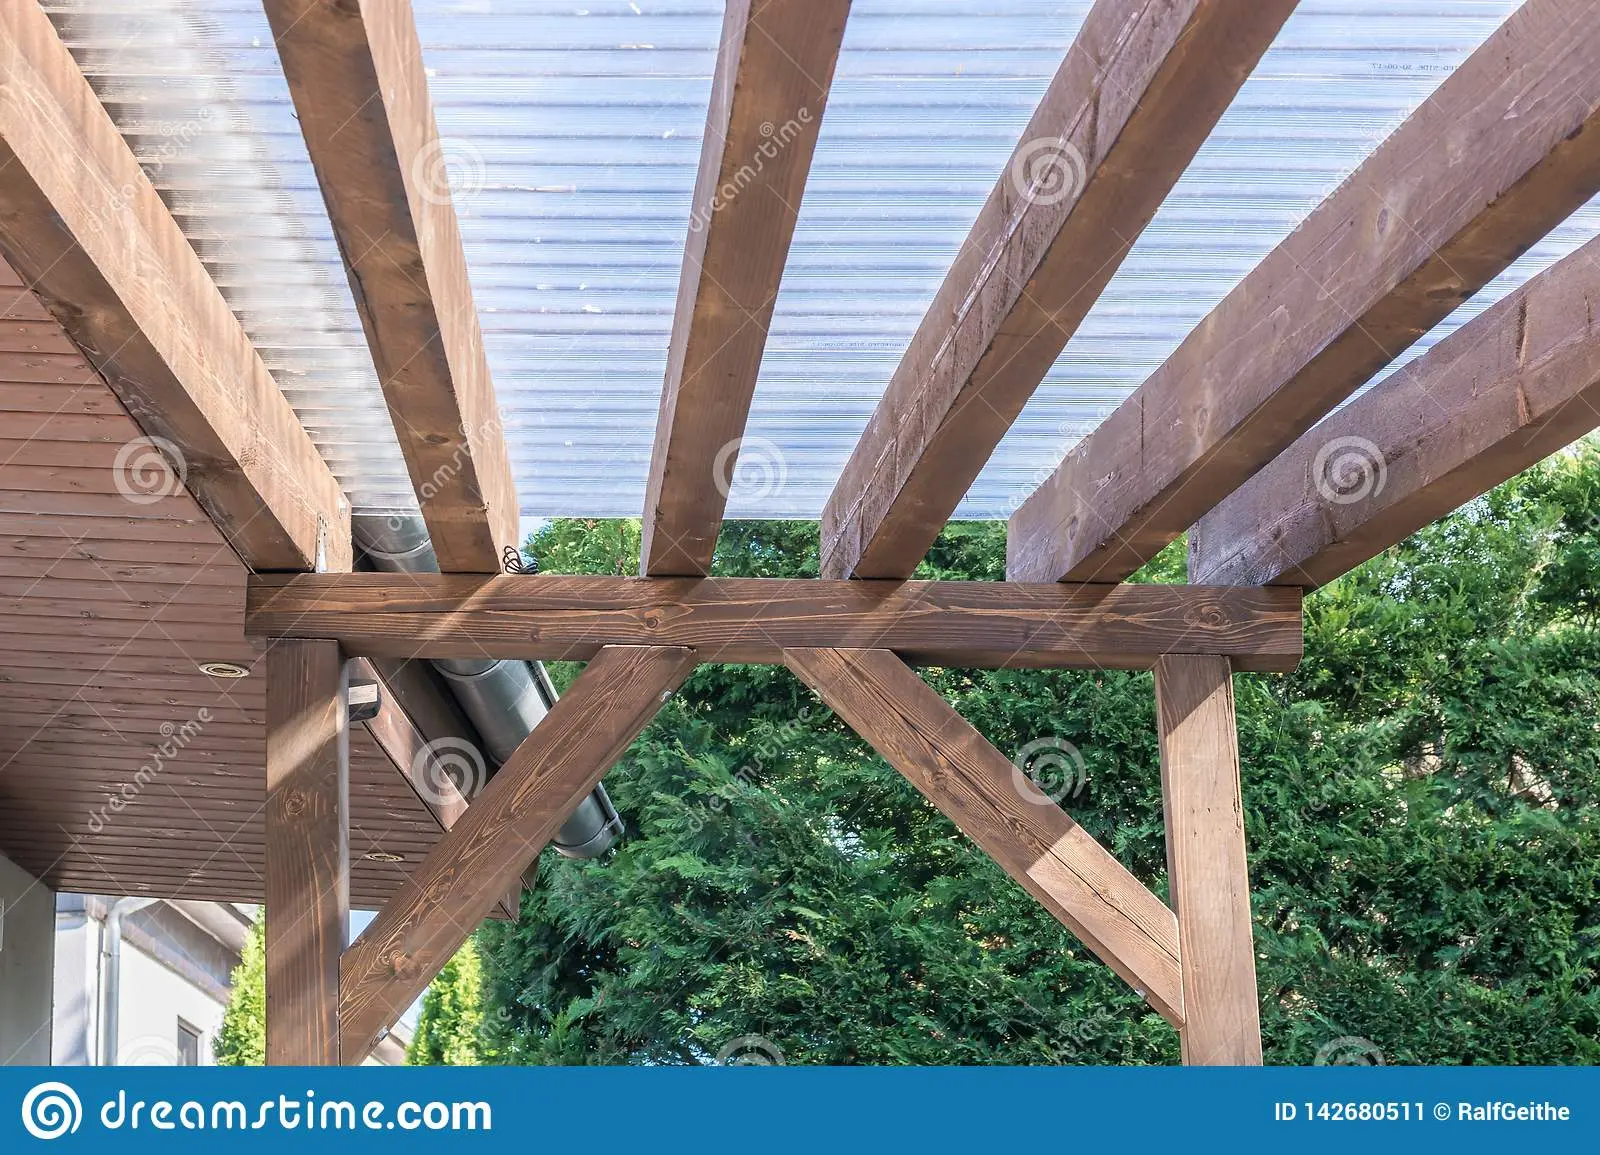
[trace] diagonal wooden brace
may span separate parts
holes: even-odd
[[[343,1062],[358,1063],[420,993],[537,856],[571,810],[591,790],[694,667],[694,651],[685,648],[612,646],[603,648],[466,810],[341,960],[339,1020]]]
[[[1018,769],[892,652],[884,650],[789,649],[784,654],[786,664],[883,757],[1169,1021],[1180,1030],[1184,1024],[1177,921],[1172,911],[1049,799],[1017,788]]]

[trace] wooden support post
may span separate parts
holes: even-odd
[[[267,654],[266,749],[267,790],[265,868],[267,1062],[272,1065],[330,1065],[340,1063],[339,965],[347,934],[349,903],[348,811],[348,727],[343,659],[337,642],[325,640],[274,641]]]
[[[1262,1056],[1231,669],[1227,658],[1174,654],[1160,659],[1155,668],[1158,721],[1171,898],[1177,916],[1184,1016],[1180,1036],[1184,1064],[1260,1065]]]

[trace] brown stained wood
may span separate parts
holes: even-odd
[[[1495,305],[1310,431],[1199,522],[1190,535],[1190,574],[1197,583],[1323,585],[1600,426],[1600,240],[1590,242]]]
[[[1113,581],[1126,577],[1184,531],[1600,189],[1600,5],[1574,0],[1529,0],[1463,64],[1366,161],[1232,291],[1138,390],[1068,454],[1058,471],[1010,518],[1007,573],[1014,581]]]
[[[1099,0],[1090,12],[930,307],[828,501],[822,517],[822,572],[825,577],[906,578],[912,573],[1288,16],[1297,0],[1239,3],[1211,0],[1153,4],[1145,0]]]
[[[888,648],[917,663],[952,666],[1149,668],[1162,652],[1226,653],[1239,669],[1282,670],[1296,666],[1302,649],[1299,591],[1159,585],[1076,586],[990,582],[889,582],[730,578],[626,578],[542,575],[268,575],[251,580],[245,630],[252,636],[328,636],[340,638],[350,652],[367,656],[557,659],[587,659],[607,644],[691,646],[708,662],[781,663],[784,647]]]
[[[375,682],[379,687],[379,713],[362,724],[391,762],[405,786],[430,815],[441,833],[450,830],[467,809],[469,800],[462,794],[455,781],[439,762],[431,743],[443,738],[455,738],[458,743],[465,740],[456,735],[437,735],[430,741],[402,708],[388,680],[366,658],[352,661],[352,678]],[[498,914],[509,919],[517,918],[520,885],[518,881],[498,904]]]
[[[265,919],[266,923],[266,1058],[269,1065],[332,1065],[341,1059],[338,1013],[340,960],[347,932],[349,911],[348,750],[344,661],[336,642],[296,640],[273,643],[267,656]]]
[[[392,1025],[528,867],[574,807],[595,785],[693,668],[696,659],[690,649],[654,647],[607,647],[599,652],[395,896],[345,954],[341,967],[340,1021],[345,1062],[361,1062],[383,1031]]]
[[[1155,670],[1160,753],[1171,894],[1182,961],[1184,1023],[1179,1033],[1184,1064],[1261,1065],[1262,1057],[1251,912],[1231,671],[1225,658],[1188,655],[1162,658]]]
[[[1179,974],[1178,928],[1172,912],[1063,811],[1022,777],[1022,771],[991,745],[895,655],[885,650],[792,649],[785,652],[786,664],[833,710],[967,835],[1175,1026],[1183,1027],[1183,1005]]]
[[[787,257],[849,12],[851,0],[730,0],[726,7],[687,239],[644,510],[641,572],[651,575],[703,575],[709,570]]]
[[[0,251],[121,399],[144,433],[175,445],[185,483],[248,565],[263,570],[349,568],[348,510],[337,484],[230,309],[40,7],[34,0],[18,0],[0,7]],[[129,513],[129,501],[104,500],[107,513]]]
[[[447,572],[500,573],[502,549],[518,545],[518,509],[502,425],[472,294],[447,172],[450,147],[439,139],[409,0],[351,3],[328,0],[266,0],[264,4],[302,131],[353,288],[372,356],[440,567]]]

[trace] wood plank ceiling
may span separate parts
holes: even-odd
[[[264,697],[262,650],[242,632],[246,569],[192,496],[173,480],[120,402],[11,268],[0,264],[0,851],[56,890],[236,901],[262,900]],[[439,826],[367,732],[361,725],[350,731],[352,905],[379,908],[439,836]],[[198,668],[211,660],[245,664],[253,675],[236,681],[211,677]],[[400,862],[368,860],[367,853],[398,856]]]

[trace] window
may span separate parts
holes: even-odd
[[[198,1029],[180,1018],[177,1022],[176,1037],[176,1066],[200,1066],[200,1033]]]

